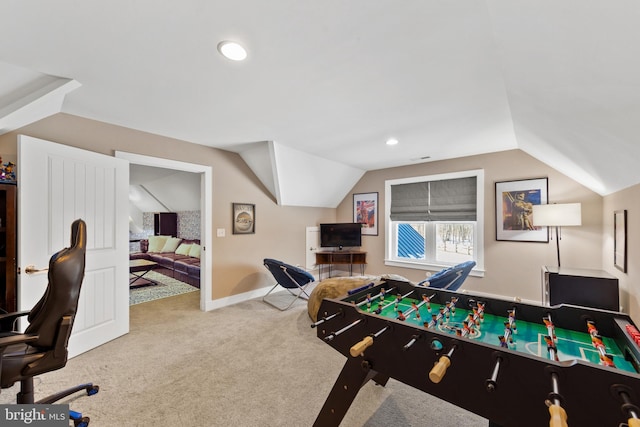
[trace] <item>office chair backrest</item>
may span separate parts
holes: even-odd
[[[77,310],[78,301],[85,270],[86,240],[86,223],[79,218],[71,225],[71,246],[63,249],[52,256],[49,263],[48,276],[48,283],[45,293],[28,315],[29,325],[26,329],[25,334],[33,333],[39,336],[36,342],[30,344],[34,347],[43,349],[52,348],[55,344],[63,316],[69,316],[73,319]]]

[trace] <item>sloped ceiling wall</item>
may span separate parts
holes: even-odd
[[[253,144],[238,153],[276,199],[278,204],[285,206],[302,206],[335,208],[363,175],[365,171],[319,157],[270,141]]]

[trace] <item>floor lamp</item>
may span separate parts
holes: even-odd
[[[558,267],[560,267],[560,253],[559,242],[561,238],[560,229],[564,226],[581,226],[581,203],[571,203],[567,204],[557,204],[533,205],[533,226],[542,226],[555,227],[556,233],[557,256],[558,262]]]

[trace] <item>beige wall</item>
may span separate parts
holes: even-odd
[[[540,301],[541,297],[541,268],[545,265],[557,265],[555,240],[545,243],[495,241],[495,182],[545,177],[549,178],[549,202],[582,202],[583,227],[563,228],[561,244],[561,259],[563,267],[600,269],[602,265],[602,197],[519,150],[466,157],[452,160],[433,162],[367,172],[355,186],[351,193],[379,192],[379,210],[383,212],[385,199],[384,182],[389,179],[453,172],[476,169],[483,169],[485,173],[485,278],[470,277],[465,284],[466,289],[487,293]],[[371,274],[396,273],[415,281],[424,279],[425,271],[405,268],[387,267],[383,263],[385,232],[383,219],[380,215],[379,236],[363,236],[363,249],[368,252],[368,263],[367,272]],[[341,221],[350,221],[352,217],[353,201],[350,193],[338,208],[337,218]]]
[[[625,310],[634,318],[640,317],[640,272],[638,260],[638,253],[640,253],[640,227],[638,227],[638,217],[640,213],[640,184],[604,197],[603,210],[604,214],[603,223],[603,248],[602,261],[604,268],[619,278],[621,303]],[[614,249],[614,228],[613,217],[616,210],[627,210],[627,271],[623,272],[614,267],[613,253]]]
[[[0,152],[7,159],[16,157],[16,135],[19,133],[112,156],[115,151],[125,151],[145,155],[211,166],[213,170],[213,244],[212,299],[218,299],[267,286],[273,281],[262,266],[263,257],[283,259],[290,263],[305,265],[305,226],[335,221],[335,209],[327,209],[278,206],[269,193],[237,154],[120,127],[65,114],[58,114],[0,137]],[[256,204],[256,233],[252,235],[231,235],[231,205],[234,201]],[[216,228],[226,228],[227,234],[224,238],[215,237]]]
[[[281,258],[291,263],[305,265],[305,227],[323,222],[352,221],[352,193],[336,209],[280,207],[237,154],[64,114],[58,114],[0,137],[0,153],[7,159],[14,159],[16,135],[20,133],[109,155],[116,150],[213,166],[213,264],[212,299],[218,299],[267,286],[270,281],[262,266],[263,257]],[[612,258],[612,212],[616,209],[629,209],[629,254],[637,253],[633,242],[640,242],[640,231],[633,226],[634,213],[640,212],[640,186],[603,198],[519,150],[496,153],[367,172],[353,189],[351,193],[379,192],[379,208],[384,206],[384,180],[389,179],[479,169],[485,170],[485,278],[468,278],[465,287],[471,290],[532,300],[540,300],[540,270],[543,265],[556,265],[555,240],[548,243],[503,242],[495,241],[495,181],[549,177],[549,202],[582,202],[583,227],[564,228],[561,244],[562,263],[564,267],[603,269],[620,277],[624,307],[640,314],[638,291],[631,284],[640,274],[633,266],[631,258],[627,275],[614,268]],[[368,251],[368,274],[397,273],[415,281],[425,278],[425,271],[384,266],[384,219],[380,216],[379,236],[363,236],[363,249]],[[235,236],[230,233],[232,202],[256,203],[256,234]],[[227,228],[227,238],[214,237],[216,228]]]

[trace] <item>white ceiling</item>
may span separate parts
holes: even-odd
[[[0,124],[15,100],[38,89],[56,76],[82,85],[66,95],[60,108],[63,112],[201,144],[240,152],[252,142],[269,141],[356,169],[369,170],[428,161],[515,148],[520,148],[603,195],[640,183],[636,162],[640,157],[640,2],[629,0],[508,1],[504,0],[306,0],[240,0],[236,1],[186,0],[175,2],[144,0],[79,1],[75,0],[3,0],[0,7]],[[239,41],[248,49],[249,58],[240,64],[219,56],[215,46],[225,38]],[[383,142],[393,135],[401,143],[388,148]]]

